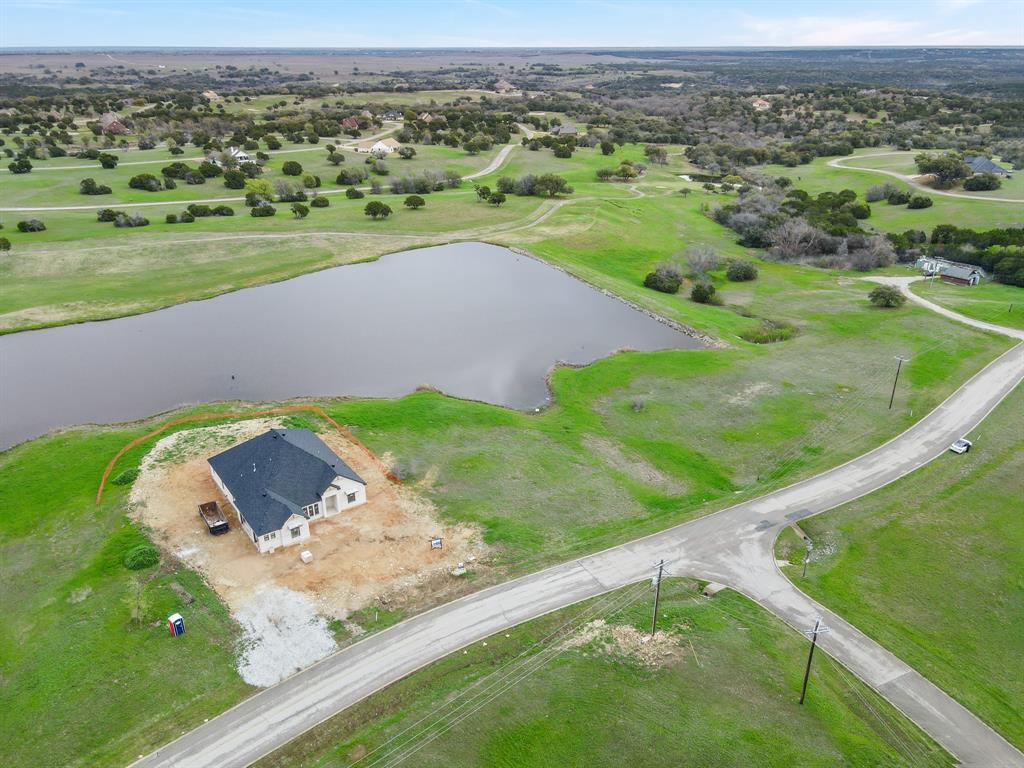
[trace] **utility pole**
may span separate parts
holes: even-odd
[[[898,365],[894,381],[888,409],[891,410],[893,404],[898,380],[902,364],[906,360],[902,357],[897,355],[896,359],[898,360]]]
[[[653,638],[656,632],[657,618],[660,596],[660,589],[664,567],[664,560],[662,559],[658,565],[658,574],[654,577],[655,587],[656,589],[652,622],[651,637]]]
[[[811,642],[799,704],[803,706],[806,696],[810,671],[818,634],[830,632],[829,628],[822,625],[822,620],[819,616],[816,620],[813,630],[805,630],[804,633],[811,635]]]

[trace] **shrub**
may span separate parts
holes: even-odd
[[[251,208],[250,213],[251,217],[268,217],[276,215],[276,210],[273,206],[266,202],[262,202]]]
[[[349,199],[361,199],[365,197],[365,193],[358,189],[354,187],[349,187],[346,191],[346,197]]]
[[[488,199],[488,203],[493,206],[497,207],[503,204],[507,199],[505,194],[500,192],[494,192],[489,195]]]
[[[740,337],[749,342],[757,344],[773,343],[790,339],[796,332],[796,327],[788,322],[763,318],[759,325],[752,329],[746,330],[740,333]]]
[[[118,228],[132,228],[148,226],[150,224],[149,220],[138,213],[135,213],[130,216],[121,213],[114,221],[114,226]]]
[[[734,282],[752,281],[756,279],[758,275],[757,267],[752,262],[736,259],[730,261],[727,267],[726,274],[727,279]]]
[[[130,570],[139,570],[156,565],[160,560],[159,552],[156,548],[148,544],[140,544],[127,551],[123,561],[124,567]]]
[[[910,199],[910,193],[907,191],[898,189],[894,189],[889,194],[887,198],[888,205],[903,205],[908,203]]]
[[[870,206],[864,202],[856,202],[848,205],[847,208],[853,217],[858,220],[863,220],[869,218],[871,213]]]
[[[180,214],[178,219],[180,223],[192,223],[195,221],[195,217],[187,211],[185,211]]]
[[[204,161],[200,163],[198,170],[205,178],[211,178],[219,176],[223,174],[223,170],[215,163],[208,161]]]
[[[315,196],[310,202],[311,207],[322,208],[329,207],[330,203],[329,199],[324,196]]]
[[[89,195],[100,195],[111,194],[112,191],[110,187],[106,185],[100,185],[92,178],[85,178],[80,183],[80,194]]]
[[[295,161],[285,161],[282,166],[282,174],[290,176],[298,176],[302,174],[303,170],[301,164]]]
[[[688,249],[686,254],[688,267],[692,274],[699,275],[718,269],[719,265],[719,258],[715,250],[708,245],[698,244]]]
[[[188,185],[197,185],[204,184],[207,178],[200,173],[195,171],[186,172],[184,179]]]
[[[224,172],[224,184],[226,188],[233,189],[244,189],[246,176],[241,170],[231,169]]]
[[[132,177],[129,181],[129,187],[145,191],[153,192],[161,189],[161,182],[155,175],[148,173],[143,173]]]
[[[17,225],[18,231],[24,233],[37,232],[46,231],[46,226],[41,220],[33,218],[28,220],[19,221]]]
[[[322,182],[319,176],[311,174],[307,174],[303,176],[303,185],[305,188],[312,189],[319,188]]]
[[[905,295],[897,287],[890,285],[878,285],[870,292],[868,297],[872,304],[879,307],[888,308],[896,308],[900,307],[905,303],[906,299]]]
[[[682,284],[683,276],[682,271],[677,264],[664,263],[658,265],[655,269],[646,276],[644,282],[645,287],[662,292],[672,294],[677,293]]]
[[[693,302],[704,304],[711,303],[714,299],[716,290],[713,284],[701,281],[694,284],[691,290],[690,297]]]
[[[212,215],[216,216],[220,216],[227,217],[234,216],[234,209],[224,204],[215,206],[212,210]]]
[[[420,195],[409,195],[404,201],[404,206],[413,210],[415,210],[425,206],[425,201]]]
[[[876,202],[887,199],[891,193],[898,191],[898,187],[890,182],[871,186],[866,191],[864,197],[867,202]]]
[[[165,166],[161,171],[161,175],[167,178],[184,179],[185,175],[192,170],[190,168],[186,163],[178,161]]]
[[[124,215],[123,212],[112,209],[106,208],[97,211],[97,220],[101,222],[111,222],[116,220],[118,216]]]
[[[174,179],[170,178],[163,178],[163,185],[165,190],[171,190],[176,189],[177,185]]]
[[[963,182],[963,189],[967,191],[987,191],[996,190],[1001,187],[1001,179],[995,174],[990,172],[970,177]]]
[[[291,210],[296,219],[303,219],[309,214],[309,207],[301,203],[293,203],[291,206]]]
[[[392,209],[386,204],[377,200],[372,200],[371,202],[367,203],[364,209],[364,214],[369,216],[375,220],[379,218],[386,218],[392,213]]]
[[[933,205],[933,201],[930,197],[922,195],[915,195],[909,198],[907,205],[908,209],[922,209],[930,207]]]
[[[354,186],[360,183],[366,179],[368,175],[364,168],[347,168],[341,171],[336,178],[336,184],[344,186]]]
[[[187,207],[187,211],[197,218],[201,218],[208,217],[213,215],[212,209],[209,205],[201,204],[191,204]]]
[[[130,485],[139,476],[140,472],[138,468],[129,468],[120,473],[111,480],[112,483],[119,486]]]
[[[107,169],[112,169],[116,167],[120,159],[115,155],[108,153],[100,153],[97,158],[102,168]]]
[[[165,215],[165,223],[170,224],[177,224],[179,220],[177,214],[170,213]]]
[[[4,237],[0,237],[0,251],[5,252],[10,251],[11,248],[11,244],[8,238]]]

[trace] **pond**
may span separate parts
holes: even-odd
[[[501,247],[478,243],[460,243],[392,254],[370,263],[349,265],[136,316],[0,336],[0,450],[62,426],[130,421],[188,404],[228,400],[275,401],[307,396],[399,396],[429,385],[451,395],[530,410],[548,402],[546,375],[556,362],[586,364],[623,348],[642,350],[703,348],[699,341],[539,261]]]

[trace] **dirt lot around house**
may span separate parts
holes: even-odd
[[[333,430],[320,435],[367,483],[367,503],[353,510],[311,524],[311,536],[304,544],[261,555],[241,529],[235,512],[216,487],[210,475],[207,458],[235,444],[281,424],[280,419],[259,419],[182,431],[160,440],[144,460],[132,491],[133,517],[152,531],[153,539],[164,549],[201,573],[236,616],[260,589],[280,587],[305,595],[324,616],[343,619],[351,612],[383,600],[395,607],[435,602],[439,595],[462,592],[463,580],[450,574],[460,560],[475,571],[485,567],[480,562],[486,551],[478,530],[470,526],[441,524],[433,504],[418,494],[413,487],[397,486],[386,479],[380,462]],[[198,503],[216,499],[230,518],[231,532],[212,537],[197,513]],[[443,549],[432,551],[429,540],[437,535],[443,538]],[[314,555],[313,563],[303,564],[298,552],[307,549]]]

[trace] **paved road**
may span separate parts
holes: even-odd
[[[1024,203],[1024,199],[959,193],[936,189],[921,183],[915,177],[893,171],[846,164],[861,157],[871,157],[889,155],[903,155],[903,152],[887,152],[883,153],[873,153],[869,155],[837,158],[827,161],[826,165],[837,168],[866,171],[891,176],[927,193],[954,198],[980,200],[1005,203]]]
[[[540,615],[650,577],[652,563],[665,557],[673,572],[719,581],[747,595],[797,629],[807,629],[819,615],[833,631],[821,639],[822,648],[895,705],[965,765],[995,768],[1024,765],[1024,756],[962,706],[858,630],[799,591],[782,574],[775,563],[773,545],[778,533],[788,524],[819,513],[880,488],[943,454],[953,440],[968,433],[1024,379],[1024,347],[1022,343],[999,357],[913,427],[874,451],[808,480],[672,529],[476,593],[408,620],[352,646],[244,702],[136,763],[140,768],[244,767],[334,714],[413,671],[492,634]]]

